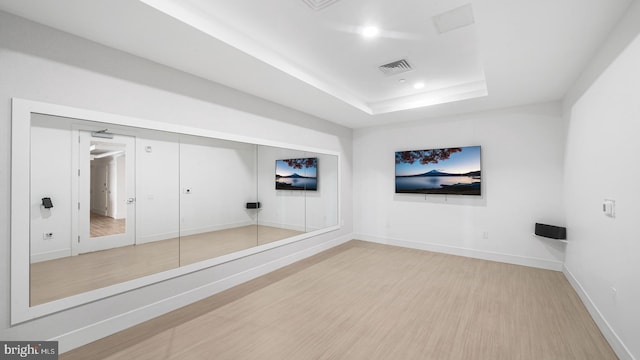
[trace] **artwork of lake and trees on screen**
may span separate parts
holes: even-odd
[[[317,182],[318,160],[317,158],[299,158],[297,159],[290,159],[276,160],[276,173],[275,178],[277,190],[298,190],[317,191]]]
[[[395,181],[396,193],[442,194],[465,195],[481,195],[481,146],[470,146],[468,147],[461,147],[438,149],[402,151],[395,153]]]

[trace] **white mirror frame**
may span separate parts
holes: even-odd
[[[106,113],[96,111],[16,98],[12,98],[11,211],[11,324],[13,325],[121,293],[252,255],[318,235],[340,229],[341,210],[340,197],[340,153],[335,151],[294,145],[235,135],[191,127]],[[36,113],[71,118],[191,135],[235,141],[253,144],[278,147],[337,156],[338,205],[337,214],[338,223],[329,227],[203,261],[120,283],[31,307],[29,303],[30,281],[30,163],[30,133],[32,113]]]

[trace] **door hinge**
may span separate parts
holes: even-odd
[[[77,242],[80,243],[80,237],[78,234],[78,237]]]
[[[80,202],[78,202],[78,210],[80,210]]]
[[[80,169],[78,169],[77,174],[78,172],[78,176],[80,176]]]

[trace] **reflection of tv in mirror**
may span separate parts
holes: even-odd
[[[400,151],[395,153],[395,193],[439,194],[452,195],[481,195],[481,146],[470,146],[468,147],[460,147],[439,149]]]
[[[276,171],[275,180],[276,190],[298,190],[317,191],[317,180],[318,158],[306,158],[290,159],[276,160]]]

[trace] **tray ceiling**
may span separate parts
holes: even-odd
[[[578,0],[545,1],[503,0],[438,0],[432,1],[336,0],[139,0],[0,0],[0,9],[266,99],[350,127],[360,127],[561,99],[630,4],[632,0],[596,0],[585,2]],[[411,67],[385,73],[379,67],[403,60]],[[377,36],[362,36],[365,29],[373,35]]]

